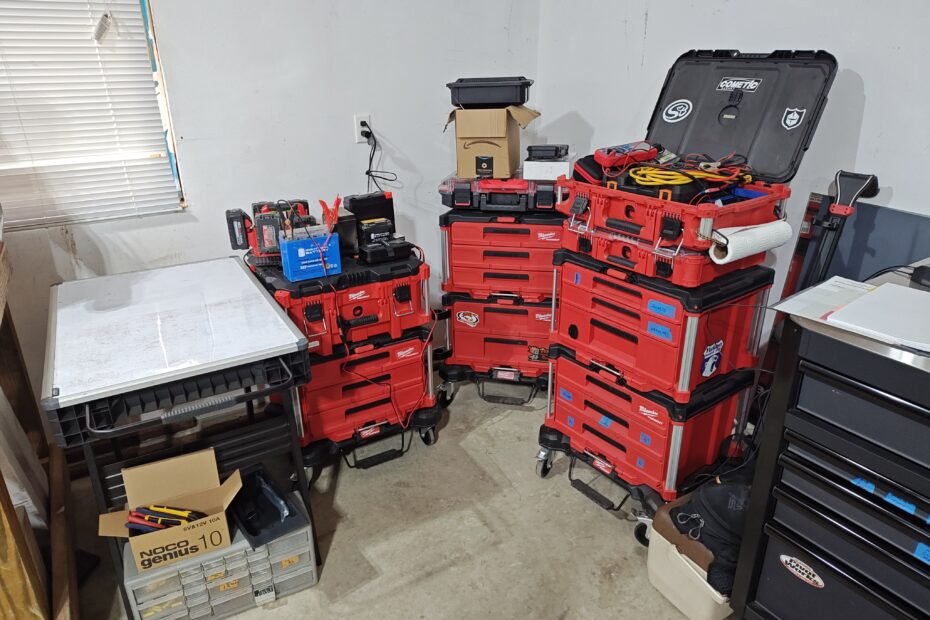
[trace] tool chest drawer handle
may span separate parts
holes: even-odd
[[[590,319],[590,326],[601,329],[621,338],[629,341],[633,343],[638,343],[638,337],[635,335],[615,327],[597,319]]]
[[[930,422],[930,410],[914,403],[836,372],[830,369],[813,364],[803,359],[798,366],[802,373],[817,377],[839,388],[849,388],[849,391],[864,394],[873,399],[878,399],[898,407],[918,417],[925,422]]]
[[[368,314],[370,315],[365,315],[355,318],[342,321],[349,329],[374,324],[379,322],[380,318],[377,314]]]
[[[629,422],[619,417],[615,414],[600,406],[588,400],[583,401],[584,406],[589,408],[598,413],[606,417],[610,420],[624,427],[629,428]]]
[[[641,299],[644,295],[639,291],[621,285],[603,278],[598,277],[594,277],[592,281],[596,284],[602,285],[622,293],[630,295]]]
[[[528,346],[528,341],[524,340],[516,339],[512,339],[492,337],[485,337],[483,342],[490,344],[500,344],[518,346]]]
[[[530,259],[530,252],[503,251],[491,250],[485,250],[482,256],[486,258],[490,257],[515,258]]]
[[[392,403],[391,397],[387,397],[375,401],[350,408],[345,410],[345,415],[350,415],[366,411],[379,406]]]
[[[491,307],[483,309],[486,314],[494,313],[497,314],[520,315],[523,316],[528,316],[529,311],[525,309],[509,308],[502,308]]]
[[[520,235],[530,235],[532,231],[528,228],[518,228],[496,227],[485,227],[482,231],[486,234],[497,234]]]
[[[606,227],[616,230],[633,234],[639,234],[644,226],[615,218],[607,218],[605,222]]]
[[[629,268],[634,268],[637,264],[637,262],[629,259],[614,255],[607,255],[607,261],[616,264]]]
[[[487,279],[517,280],[529,280],[531,275],[527,274],[503,273],[499,272],[485,272],[483,276]]]
[[[386,352],[380,352],[364,358],[349,361],[344,364],[344,367],[348,369],[348,368],[357,366],[363,364],[391,357],[390,356],[390,353],[385,351]]]
[[[585,423],[582,423],[582,431],[588,432],[622,452],[626,453],[627,449],[624,445],[610,438],[604,434]]]
[[[640,314],[628,309],[609,302],[601,298],[596,297],[592,297],[592,304],[601,306],[619,314],[625,315],[637,320],[641,318]]]
[[[615,387],[608,384],[595,376],[587,375],[586,378],[586,382],[591,384],[619,398],[628,402],[632,402],[632,396],[629,394]]]
[[[342,388],[343,395],[347,392],[354,391],[368,386],[375,385],[379,387],[385,387],[379,384],[389,383],[391,378],[391,374],[384,374],[372,378],[345,385]]]

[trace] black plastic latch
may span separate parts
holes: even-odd
[[[683,225],[681,221],[675,218],[667,217],[663,217],[661,225],[660,235],[663,239],[674,240],[681,236],[683,229]]]
[[[411,302],[411,290],[409,285],[405,284],[394,289],[394,296],[397,301],[402,303]]]
[[[582,213],[587,209],[589,202],[587,197],[582,195],[577,195],[574,200],[571,207],[570,212],[572,214],[578,215]]]
[[[323,320],[324,314],[322,303],[316,303],[305,306],[304,315],[306,319],[311,322],[317,322]]]
[[[453,189],[453,205],[456,207],[470,207],[472,204],[471,182],[460,183],[462,182],[455,182]]]
[[[590,253],[592,251],[593,247],[592,241],[588,238],[584,237],[580,237],[578,243],[578,247],[579,251],[586,253]]]
[[[555,201],[555,187],[552,185],[545,184],[547,185],[537,185],[535,203],[536,208],[553,208]]]
[[[658,261],[656,264],[656,275],[660,277],[668,278],[672,275],[673,267],[671,263],[662,261]]]

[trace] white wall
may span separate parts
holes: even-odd
[[[401,182],[396,189],[400,230],[422,246],[438,272],[438,181],[454,168],[451,132],[442,132],[450,100],[444,83],[461,76],[523,74],[535,79],[530,102],[544,113],[523,139],[570,143],[582,154],[595,146],[641,139],[668,68],[681,52],[694,48],[732,48],[748,51],[825,48],[838,58],[840,69],[817,134],[794,183],[790,211],[796,224],[808,192],[825,191],[837,168],[879,173],[883,192],[873,202],[930,214],[923,198],[923,168],[930,155],[930,128],[924,109],[930,94],[923,67],[930,45],[922,30],[930,17],[930,4],[917,0],[876,3],[863,0],[691,2],[513,0],[331,1],[268,0],[263,3],[211,0],[151,0],[178,143],[182,180],[190,206],[186,213],[6,234],[14,264],[12,307],[34,385],[40,384],[46,325],[48,286],[55,281],[229,255],[223,211],[260,199],[286,197],[325,198],[365,191],[366,147],[351,140],[352,114],[367,111],[386,148],[382,167],[398,172]]]

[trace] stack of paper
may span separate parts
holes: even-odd
[[[930,292],[911,288],[891,283],[886,283],[861,296],[827,315],[825,320],[830,324],[875,339],[892,344],[930,353]]]

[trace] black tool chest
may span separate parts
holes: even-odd
[[[786,321],[775,380],[763,424],[750,505],[731,603],[737,614],[747,618],[930,618],[930,389],[930,359],[801,319]]]

